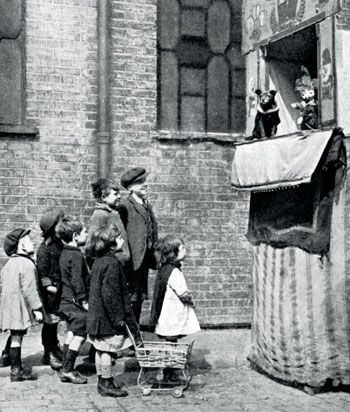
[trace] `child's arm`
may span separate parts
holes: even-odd
[[[171,289],[175,292],[183,304],[188,304],[186,305],[194,306],[192,296],[187,287],[187,286],[184,275],[183,274],[179,269],[174,269],[170,277],[169,276],[168,284]]]
[[[36,270],[34,263],[33,263],[28,260],[22,269],[20,279],[21,283],[21,287],[24,298],[31,310],[36,311],[40,310],[42,307],[42,303],[37,289]]]
[[[193,300],[193,298],[190,292],[188,291],[185,292],[185,293],[180,296],[179,297],[179,298],[183,304],[185,304],[189,305],[193,307],[195,306]]]
[[[58,287],[58,283],[53,280],[60,278],[59,272],[58,261],[57,264],[57,268],[54,268],[50,259],[49,253],[45,250],[43,244],[39,248],[37,255],[37,263],[38,277],[40,285],[44,288],[49,292],[53,293],[57,293]]]
[[[47,287],[53,285],[49,276],[50,270],[50,261],[48,253],[45,253],[44,246],[40,245],[37,255],[37,262],[38,278],[40,283],[42,287],[47,288]]]
[[[83,304],[87,303],[88,299],[88,291],[86,290],[86,286],[83,277],[84,273],[85,263],[84,258],[82,254],[75,253],[72,258],[71,263],[71,271],[70,275],[71,277],[70,281],[75,297],[79,303],[83,305]]]

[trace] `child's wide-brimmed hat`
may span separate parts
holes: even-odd
[[[121,176],[121,185],[125,188],[127,189],[130,185],[137,182],[142,181],[148,176],[150,172],[146,172],[145,168],[140,167],[136,167],[128,170]]]
[[[17,248],[18,246],[19,240],[27,235],[31,232],[31,229],[16,228],[7,234],[4,241],[4,245],[3,247],[5,252],[7,256],[10,256],[17,252]]]
[[[58,222],[60,218],[64,217],[64,213],[61,211],[55,211],[51,210],[44,213],[41,218],[39,222],[40,230],[41,228],[43,237],[46,237]]]

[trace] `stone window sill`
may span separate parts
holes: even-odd
[[[230,134],[222,133],[211,133],[189,132],[182,132],[172,131],[161,130],[152,133],[152,139],[162,142],[182,142],[186,143],[207,142],[211,142],[219,144],[231,145],[233,146],[239,142],[243,141],[246,135],[235,133]]]
[[[24,125],[10,125],[0,124],[0,137],[11,137],[32,138],[37,138],[39,134],[39,130],[36,126]]]

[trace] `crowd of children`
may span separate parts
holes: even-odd
[[[58,371],[61,382],[80,384],[87,383],[88,379],[74,368],[82,344],[88,339],[91,345],[89,357],[94,362],[98,379],[97,392],[103,396],[120,397],[127,396],[127,392],[114,383],[112,372],[113,358],[133,352],[130,332],[136,345],[143,344],[139,326],[142,302],[147,296],[149,268],[159,269],[154,289],[150,323],[159,337],[173,342],[182,337],[200,330],[191,295],[180,267],[187,254],[183,241],[173,236],[166,236],[158,241],[157,225],[154,214],[147,198],[146,170],[142,168],[133,168],[122,174],[121,183],[129,192],[128,198],[122,200],[117,186],[102,178],[92,185],[93,194],[97,201],[88,230],[79,219],[59,211],[47,211],[39,221],[43,239],[38,249],[36,259],[29,229],[16,228],[5,236],[4,250],[9,259],[1,271],[0,331],[10,331],[9,336],[2,354],[2,366],[11,366],[10,381],[15,382],[38,379],[36,375],[22,367],[21,358],[22,339],[29,327],[38,322],[42,323],[42,343],[44,350],[43,362]],[[62,350],[57,335],[57,327],[60,320],[67,322],[67,330]],[[174,378],[169,371],[164,371],[164,379]]]

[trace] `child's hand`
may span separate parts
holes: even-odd
[[[48,292],[56,294],[58,290],[57,287],[50,285],[52,286],[49,286],[46,288]]]
[[[43,320],[43,315],[41,311],[39,310],[34,310],[33,312],[35,319],[38,323],[41,323]]]
[[[187,291],[182,295],[179,298],[183,304],[188,305],[194,307],[194,304],[191,293]]]

